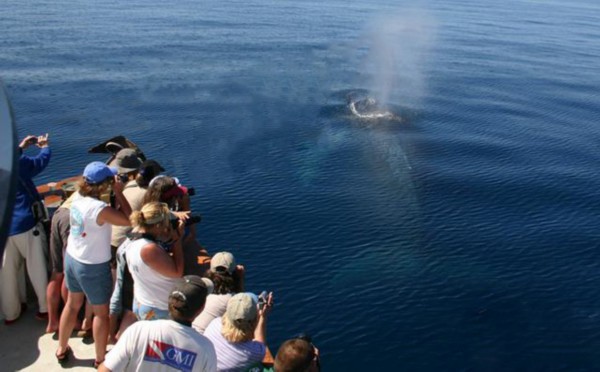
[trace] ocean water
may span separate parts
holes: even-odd
[[[268,342],[274,353],[281,342],[300,332],[310,333],[321,352],[324,371],[385,370],[431,371],[448,370],[598,370],[600,366],[600,213],[600,152],[600,3],[594,0],[420,1],[205,1],[4,1],[0,15],[0,75],[12,98],[19,135],[50,133],[54,160],[37,181],[46,182],[80,173],[89,161],[102,159],[85,151],[113,135],[124,134],[196,192],[192,206],[204,216],[199,229],[200,242],[212,253],[229,249],[247,268],[247,289],[275,291],[276,304],[268,323]],[[354,116],[347,105],[355,97],[373,97],[396,117],[371,121]]]

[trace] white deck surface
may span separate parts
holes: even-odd
[[[73,352],[68,362],[62,367],[55,358],[55,352],[58,346],[58,341],[53,339],[53,334],[45,334],[46,322],[35,319],[35,310],[30,309],[15,323],[9,326],[4,325],[4,320],[0,321],[0,371],[40,371],[44,372],[59,371],[95,371],[93,364],[95,355],[93,342],[73,336],[69,342]]]

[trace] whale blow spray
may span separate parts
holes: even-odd
[[[372,95],[380,105],[384,106],[390,103],[399,103],[403,105],[417,105],[425,92],[424,77],[424,67],[427,55],[435,39],[436,25],[434,19],[423,11],[412,10],[401,14],[381,16],[372,20],[367,27],[364,41],[367,48],[364,62],[370,81],[366,83]]]

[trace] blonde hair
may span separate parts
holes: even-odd
[[[252,322],[248,323],[245,322],[241,323],[239,327],[232,323],[229,319],[225,313],[222,318],[222,328],[221,333],[226,340],[232,343],[238,343],[242,342],[251,341],[254,337],[254,333],[256,326],[258,322],[258,316]]]
[[[162,227],[168,227],[169,225],[170,213],[168,207],[165,203],[155,202],[151,202],[143,205],[140,211],[135,211],[131,213],[130,220],[131,224],[136,231],[145,230],[148,228],[153,227],[159,224]]]

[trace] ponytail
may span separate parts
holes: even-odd
[[[139,211],[133,211],[130,216],[130,218],[131,226],[136,227],[142,227],[145,225],[145,221],[144,217],[143,212]]]
[[[140,211],[134,211],[130,216],[131,225],[135,230],[144,229],[158,224],[162,224],[168,226],[170,215],[168,207],[164,203],[154,202],[144,204]]]

